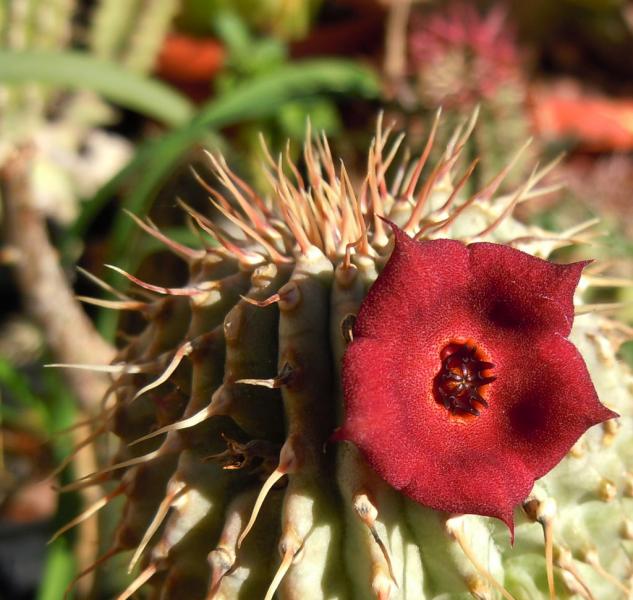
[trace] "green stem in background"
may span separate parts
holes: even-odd
[[[21,84],[32,82],[63,88],[90,90],[125,108],[137,111],[170,127],[180,126],[190,120],[194,113],[194,107],[185,97],[170,87],[157,80],[135,73],[112,62],[96,58],[83,52],[17,51],[0,50],[0,84]]]
[[[53,543],[47,553],[42,578],[42,583],[38,589],[37,600],[57,600],[63,596],[66,589],[73,577],[76,569],[76,563],[71,546],[66,538],[60,538]]]

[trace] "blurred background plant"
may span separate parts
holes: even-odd
[[[438,107],[442,107],[443,117],[450,125],[446,130],[451,131],[478,106],[479,111],[478,126],[469,142],[468,155],[472,158],[479,156],[486,157],[485,164],[480,165],[471,184],[473,190],[502,169],[507,162],[508,148],[520,148],[531,133],[527,111],[528,79],[526,56],[519,45],[516,31],[506,7],[500,4],[480,10],[471,2],[450,2],[436,5],[423,3],[414,6],[406,23],[406,42],[400,45],[407,58],[398,62],[406,66],[398,72],[394,70],[390,84],[393,98],[408,130],[419,130],[423,140],[429,123]],[[522,178],[526,169],[515,169],[507,182],[511,185]],[[530,164],[528,157],[524,155],[522,164]],[[444,146],[448,140],[442,140],[438,147]]]
[[[518,208],[523,219],[561,228],[581,218],[603,220],[594,246],[576,248],[574,256],[597,256],[622,281],[632,278],[633,90],[633,10],[624,0],[458,2],[393,0],[64,0],[10,0],[0,6],[0,156],[3,240],[0,280],[4,302],[0,320],[1,443],[0,448],[0,587],[10,598],[60,598],[71,579],[100,553],[97,526],[89,522],[45,548],[44,539],[92,498],[90,489],[59,495],[50,484],[63,485],[75,475],[95,470],[104,449],[90,444],[74,458],[69,453],[74,441],[88,437],[90,425],[63,435],[57,432],[91,414],[108,385],[104,376],[85,372],[62,376],[40,367],[47,361],[107,363],[113,355],[118,315],[102,306],[80,307],[74,298],[113,282],[102,263],[112,263],[164,285],[179,281],[182,274],[121,209],[151,217],[173,240],[198,243],[175,202],[178,195],[194,206],[206,206],[206,195],[189,168],[207,175],[202,148],[221,149],[235,169],[265,191],[267,182],[254,179],[254,165],[261,161],[260,131],[273,151],[296,155],[309,118],[313,131],[325,131],[352,171],[371,135],[377,110],[406,130],[413,145],[426,137],[440,105],[444,120],[457,125],[477,106],[480,122],[466,155],[483,158],[473,181],[484,183],[530,135],[535,140],[513,173],[516,179],[537,157],[546,162],[565,149],[567,156],[550,174],[552,182],[567,181],[567,188],[552,201]],[[631,288],[619,284],[602,291],[595,301],[623,301],[623,316],[633,322]],[[94,580],[87,576],[77,587],[79,597],[87,596]],[[76,264],[105,281],[77,276]],[[109,597],[104,577],[94,597]],[[70,465],[46,480],[54,464]],[[108,528],[108,510],[99,525]]]

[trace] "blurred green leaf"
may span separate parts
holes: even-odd
[[[47,429],[53,449],[55,463],[59,464],[71,453],[74,444],[71,437],[57,433],[77,422],[77,402],[67,388],[59,372],[52,369],[45,369],[43,373],[42,396],[46,399]],[[36,600],[55,600],[65,597],[64,592],[74,577],[76,568],[73,545],[76,532],[71,530],[58,539],[48,547],[44,569]],[[78,492],[59,494],[57,511],[51,527],[51,533],[74,518],[81,509],[81,501]],[[74,478],[72,465],[62,471],[59,482],[61,486],[70,483]],[[69,594],[69,599],[74,596]]]
[[[0,402],[0,422],[3,424],[16,425],[22,423],[24,419],[23,412],[13,407],[9,406],[4,402],[4,398],[0,398],[3,402]]]
[[[230,54],[236,54],[241,55],[252,49],[253,41],[253,37],[245,23],[231,10],[221,10],[215,17],[212,24],[215,33],[220,39],[228,50]]]
[[[287,59],[287,49],[285,44],[280,40],[268,37],[259,37],[252,35],[245,23],[235,12],[229,10],[220,12],[216,18],[214,24],[215,32],[228,51],[228,57],[222,78],[224,80],[223,89],[228,89],[226,81],[238,81],[242,78],[249,78],[273,69],[282,64]]]
[[[4,386],[15,399],[23,406],[31,408],[37,408],[42,404],[41,400],[33,393],[25,377],[7,360],[0,357],[0,384]]]
[[[42,579],[36,596],[37,600],[58,600],[65,597],[65,591],[70,582],[73,578],[75,570],[75,561],[71,545],[65,537],[57,539],[49,548],[46,557]],[[68,599],[72,598],[73,594],[69,594]]]
[[[78,414],[77,410],[78,404],[68,389],[58,369],[43,369],[43,394],[47,416],[47,429],[50,434],[54,434],[52,440],[57,459],[61,461],[71,450],[73,446],[72,439],[67,436],[54,435],[59,431],[76,423]]]
[[[31,427],[49,432],[47,426],[49,422],[49,417],[45,400],[33,391],[26,377],[6,359],[0,357],[0,387],[8,392],[9,397],[13,399],[13,403],[7,403],[8,397],[3,395],[0,411],[2,421],[13,425]]]
[[[96,92],[114,103],[160,121],[172,127],[181,125],[189,120],[195,111],[192,104],[182,95],[170,87],[157,80],[140,75],[111,62],[99,59],[86,53],[79,52],[21,51],[0,50],[0,82],[14,84],[33,82],[67,88],[89,90]]]
[[[314,131],[324,131],[328,136],[333,135],[340,130],[342,126],[338,112],[334,106],[330,102],[316,98],[317,99],[293,102],[289,102],[280,107],[278,118],[279,125],[283,134],[292,139],[301,139],[305,134],[306,123],[309,118]]]
[[[633,369],[633,341],[627,341],[622,344],[619,350],[619,354],[622,359]]]
[[[4,398],[2,409],[3,416],[9,419],[21,415],[20,421],[24,424],[28,421],[44,429],[45,434],[51,434],[70,425],[75,421],[76,413],[76,403],[69,394],[59,374],[51,370],[44,370],[42,374],[41,391],[35,391],[33,387],[25,375],[17,369],[6,359],[0,357],[0,385],[6,390],[15,401],[13,406],[7,405]],[[55,444],[61,444],[58,454],[63,454],[70,447],[64,439],[56,440]],[[29,420],[26,416],[25,410],[38,417],[33,421]]]

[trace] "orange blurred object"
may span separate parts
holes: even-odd
[[[615,99],[594,95],[589,95],[567,89],[563,90],[543,90],[533,92],[531,99],[533,118],[537,133],[547,139],[571,138],[577,141],[579,150],[595,152],[628,151],[633,149],[633,99]]]
[[[212,78],[223,66],[226,54],[224,49],[220,42],[212,38],[203,38],[191,36],[180,33],[171,33],[166,38],[158,58],[157,73],[160,77],[176,83],[188,84],[209,82]]]
[[[50,519],[54,516],[58,500],[58,494],[50,479],[36,481],[31,481],[21,485],[11,497],[3,508],[2,515],[2,519],[7,522],[16,523],[29,523],[46,519]]]

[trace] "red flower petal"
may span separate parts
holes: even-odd
[[[511,333],[558,332],[565,336],[569,335],[574,318],[573,295],[583,269],[590,261],[584,261],[566,265],[552,263],[532,256],[507,246],[488,243],[474,243],[469,246],[472,300],[478,309],[501,331],[507,330]]]
[[[387,341],[394,339],[394,330],[413,322],[424,327],[430,325],[426,317],[430,311],[436,312],[442,303],[452,304],[456,296],[462,297],[465,291],[465,284],[469,277],[469,259],[467,249],[462,243],[452,240],[439,240],[425,244],[424,260],[420,256],[420,243],[412,241],[404,232],[395,228],[396,243],[391,257],[377,282],[371,287],[361,309],[361,313],[355,324],[355,336],[378,337]],[[399,281],[399,285],[393,287],[388,284],[392,281]]]
[[[504,375],[496,381],[495,395],[513,399],[502,413],[507,425],[500,431],[506,437],[498,442],[510,448],[521,458],[535,478],[541,477],[555,467],[569,449],[588,428],[618,415],[600,403],[581,355],[572,343],[559,335],[543,337],[538,346],[530,347],[529,360],[531,368],[522,368],[517,364],[504,370]]]
[[[552,469],[587,428],[616,415],[600,404],[581,356],[566,338],[573,320],[572,296],[584,264],[555,265],[508,247],[492,244],[463,245],[449,239],[416,243],[395,227],[396,243],[393,254],[362,305],[354,329],[354,339],[344,356],[343,377],[347,416],[338,437],[355,443],[378,474],[393,486],[422,504],[444,511],[496,516],[512,527],[512,509],[528,495],[535,479]],[[462,392],[454,393],[456,384],[478,391],[470,415],[464,409]],[[464,354],[450,354],[460,347]]]

